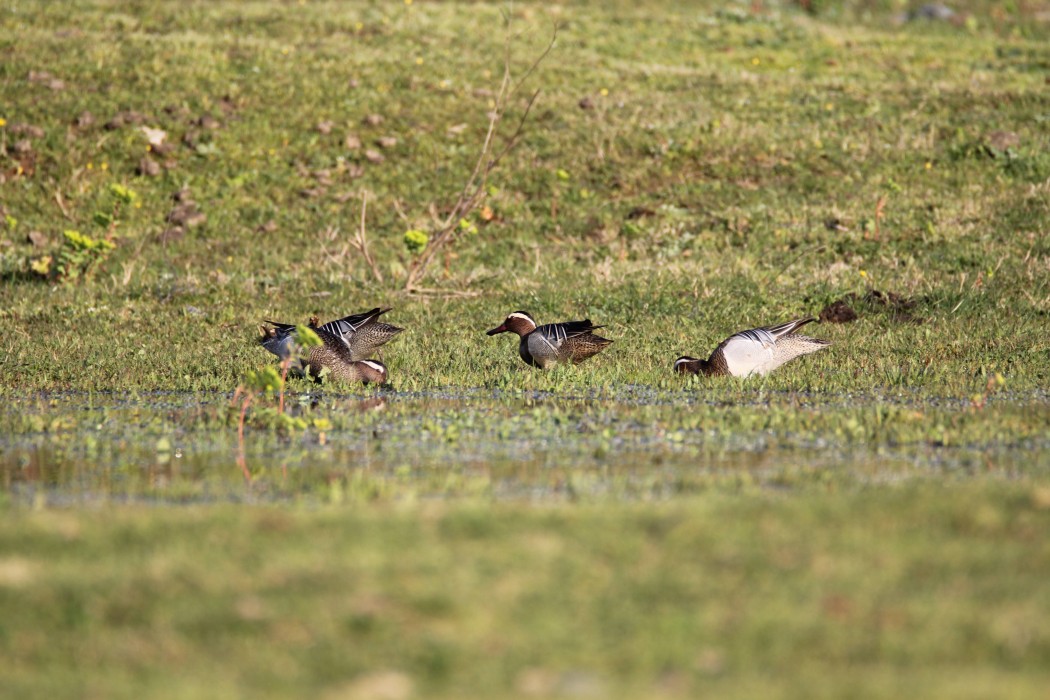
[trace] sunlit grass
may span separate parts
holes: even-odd
[[[3,693],[18,697],[952,697],[1043,697],[1050,681],[1048,518],[1050,258],[1046,78],[1048,25],[1038,3],[956,2],[953,21],[910,21],[899,2],[653,3],[253,2],[9,2],[0,7],[0,648]],[[383,349],[393,389],[288,384],[284,422],[261,396],[239,443],[234,390],[273,358],[255,342],[256,323],[338,317],[382,304],[405,332]],[[434,295],[404,295],[404,270],[459,192],[477,156],[504,63],[503,12],[513,20],[512,68],[520,75],[559,29],[555,47],[508,110],[512,123],[535,88],[541,91],[520,143],[495,172],[482,210],[463,221],[461,242],[432,266]],[[705,355],[732,331],[818,313],[836,299],[850,303],[858,321],[809,327],[833,345],[764,379],[682,381],[670,369],[679,354]],[[584,364],[541,373],[522,364],[514,339],[483,334],[516,308],[549,322],[590,317],[615,344]],[[55,270],[65,230],[116,244],[106,251]],[[367,236],[383,283],[351,245],[368,192]],[[139,197],[114,216],[115,191]]]

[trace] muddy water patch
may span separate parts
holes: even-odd
[[[864,488],[913,479],[1037,479],[1050,475],[1050,403],[1042,396],[1001,398],[977,410],[958,400],[898,401],[896,394],[861,403],[834,396],[741,392],[741,401],[682,403],[666,392],[649,403],[604,397],[506,393],[483,390],[404,395],[391,392],[361,396],[315,393],[287,396],[285,408],[307,427],[289,432],[246,425],[243,442],[238,437],[239,412],[224,394],[60,395],[8,402],[0,413],[0,493],[17,503],[67,505],[107,502],[183,503],[212,502],[325,502],[465,498],[542,501],[667,499],[714,490],[792,490],[812,488]]]

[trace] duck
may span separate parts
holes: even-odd
[[[329,348],[323,346],[311,349],[310,356],[301,373],[319,383],[327,378],[344,383],[357,383],[382,385],[387,384],[389,373],[384,363],[378,360],[373,359],[348,362],[336,353],[329,354]]]
[[[369,358],[404,329],[391,324],[379,322],[377,318],[393,309],[376,307],[368,311],[347,316],[321,325],[317,316],[311,316],[310,327],[316,331],[320,330],[342,339],[350,350],[352,360],[356,361]]]
[[[388,379],[388,370],[381,360],[371,359],[371,355],[405,329],[377,321],[378,317],[391,310],[377,307],[369,311],[351,315],[322,324],[316,316],[311,317],[308,325],[318,336],[322,344],[309,349],[304,358],[295,358],[295,325],[266,320],[270,326],[261,326],[260,344],[283,361],[292,360],[292,374],[309,376],[317,380],[327,376],[340,381],[384,384]]]
[[[829,346],[829,341],[795,334],[798,329],[818,319],[812,317],[806,317],[771,326],[765,326],[737,332],[721,342],[706,360],[684,355],[675,360],[672,370],[679,374],[693,375],[746,377],[752,375],[766,375],[794,358],[819,351]]]
[[[614,341],[596,335],[593,331],[604,327],[593,325],[589,319],[550,324],[538,326],[530,314],[524,311],[515,311],[507,316],[501,325],[486,332],[490,336],[506,332],[516,333],[520,338],[519,353],[523,361],[531,366],[546,369],[556,364],[569,362],[577,364],[597,354]]]

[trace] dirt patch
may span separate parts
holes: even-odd
[[[847,323],[856,320],[858,316],[855,310],[843,300],[837,300],[824,308],[820,313],[819,318],[821,322],[832,323]]]
[[[821,322],[838,323],[847,323],[855,320],[862,315],[879,313],[887,315],[895,323],[921,323],[925,320],[911,312],[918,304],[916,299],[898,294],[894,292],[871,289],[862,295],[851,293],[825,307],[819,314]]]

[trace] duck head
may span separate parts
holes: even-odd
[[[388,374],[386,366],[381,362],[377,360],[362,360],[355,363],[358,371],[361,377],[361,381],[366,384],[372,383],[382,385],[387,384]]]
[[[271,326],[259,326],[262,335],[258,338],[259,343],[267,350],[283,360],[292,356],[295,351],[295,340],[294,335],[291,331],[293,327],[283,324],[276,324],[270,320]]]
[[[673,367],[673,371],[678,374],[689,375],[702,374],[706,374],[708,362],[709,361],[688,356],[681,356],[675,360]]]
[[[526,311],[515,311],[506,317],[503,324],[486,332],[490,336],[505,332],[513,332],[520,336],[524,336],[533,331],[538,326],[531,316]]]

